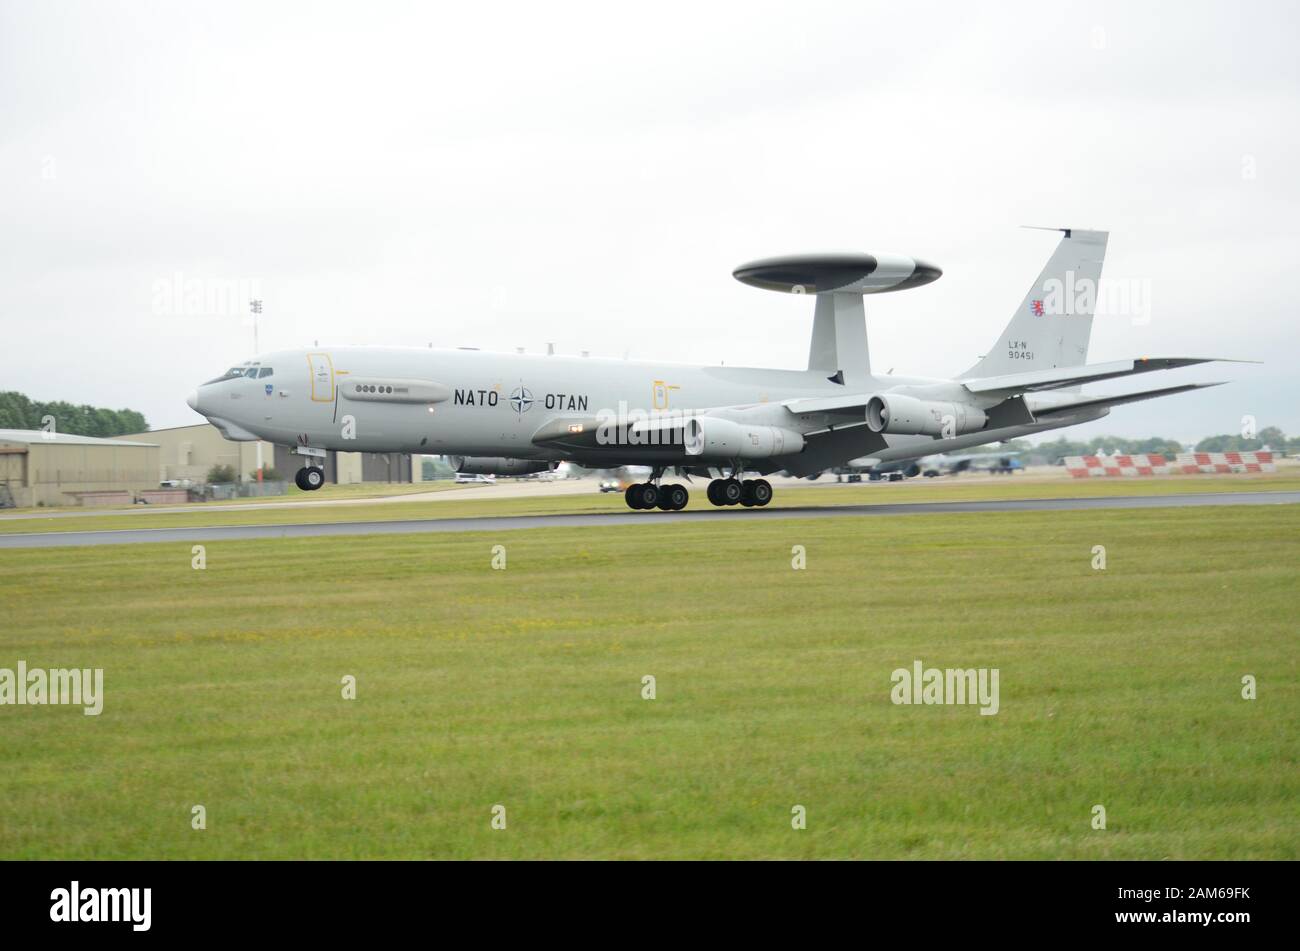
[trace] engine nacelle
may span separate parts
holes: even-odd
[[[799,433],[776,426],[739,423],[724,418],[707,417],[690,417],[684,425],[683,445],[686,456],[723,459],[754,459],[793,454],[803,451],[805,441]]]
[[[866,415],[867,426],[872,432],[898,434],[942,436],[946,438],[982,430],[987,422],[987,415],[976,407],[964,403],[922,400],[904,395],[886,394],[874,396],[868,401]]]
[[[542,460],[533,460],[503,457],[475,457],[451,456],[448,460],[453,469],[459,473],[508,476],[529,474],[547,471],[552,467],[552,463]]]

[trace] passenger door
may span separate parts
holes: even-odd
[[[331,358],[327,353],[309,353],[308,358],[311,369],[311,398],[313,402],[333,403],[335,399],[335,373]]]

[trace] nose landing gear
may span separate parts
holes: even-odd
[[[324,484],[325,478],[324,469],[314,466],[307,466],[298,470],[295,476],[295,484],[304,491],[313,491],[320,488]]]

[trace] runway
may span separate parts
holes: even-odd
[[[702,509],[677,512],[632,512],[540,515],[272,525],[246,525],[33,533],[0,535],[0,549],[12,549],[158,543],[185,543],[284,538],[456,532],[493,532],[549,528],[594,528],[608,526],[780,519],[866,517],[978,513],[1173,508],[1217,506],[1300,504],[1300,491],[1207,493],[1181,495],[902,503],[758,509]]]

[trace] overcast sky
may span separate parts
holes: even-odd
[[[748,288],[729,273],[752,257],[826,249],[902,252],[931,260],[946,272],[935,285],[867,300],[873,367],[936,376],[958,373],[989,349],[1053,248],[1057,236],[1022,224],[1110,230],[1105,276],[1149,297],[1149,311],[1097,318],[1089,360],[1161,355],[1259,358],[1263,366],[1202,367],[1169,374],[1170,381],[1232,379],[1235,385],[1124,408],[1066,434],[1164,435],[1181,439],[1238,430],[1244,413],[1300,434],[1296,269],[1300,251],[1300,22],[1294,3],[738,4],[127,3],[0,0],[0,390],[143,411],[154,428],[198,421],[182,401],[193,385],[252,355],[253,328],[240,313],[206,313],[168,291],[173,286],[252,289],[265,300],[260,349],[346,344],[522,347],[666,361],[803,368],[806,363],[812,301]]]

